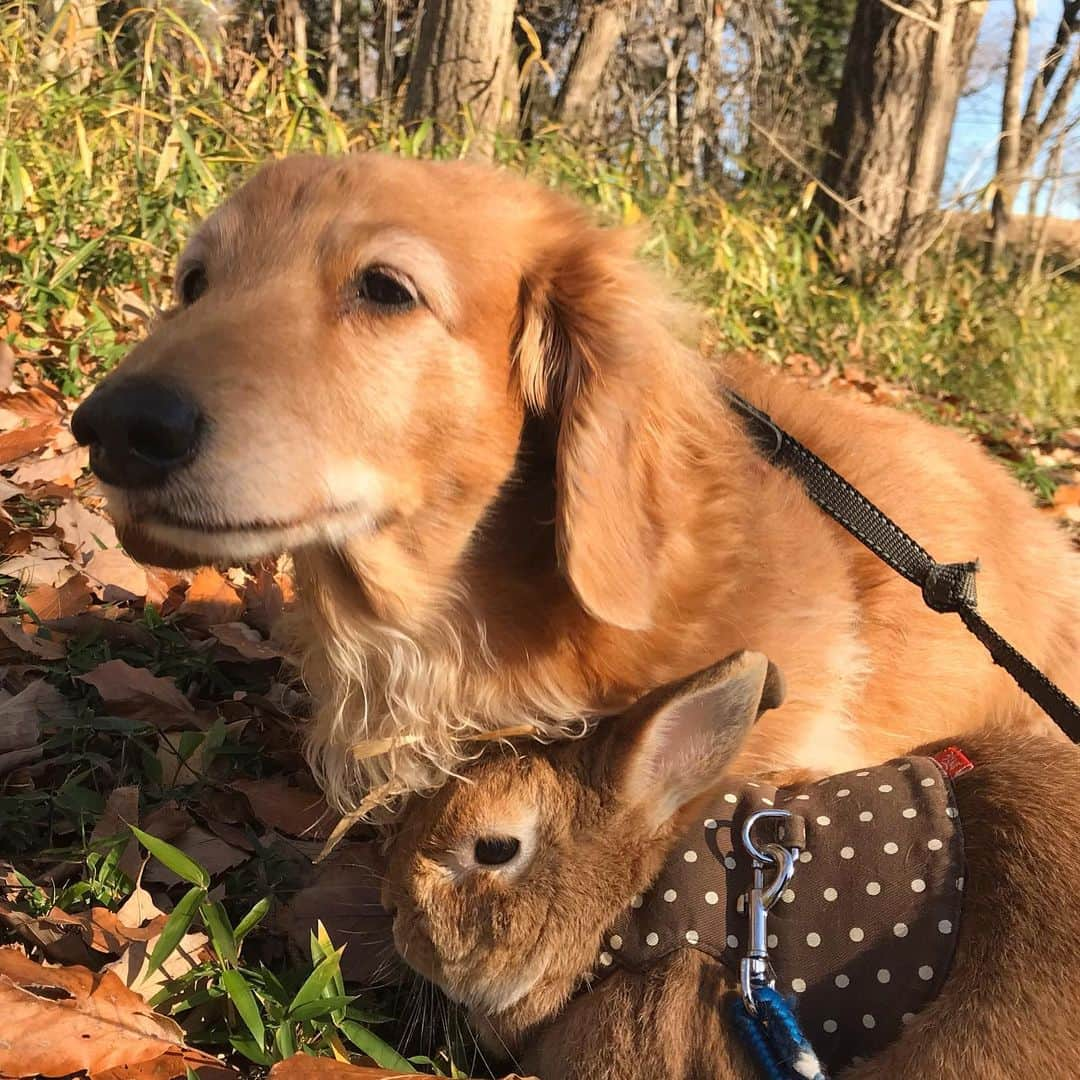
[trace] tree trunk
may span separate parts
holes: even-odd
[[[99,24],[96,3],[92,0],[41,0],[38,6],[38,16],[45,30],[39,55],[39,66],[43,73],[67,78],[70,88],[84,90],[92,78],[94,60],[97,51]]]
[[[333,109],[338,93],[339,71],[341,53],[342,0],[332,0],[331,7],[327,51],[326,100],[329,107]]]
[[[432,116],[444,129],[457,134],[473,129],[480,151],[490,151],[493,135],[501,126],[511,126],[517,112],[516,66],[513,54],[512,30],[514,11],[514,0],[427,0],[411,62],[405,108],[405,121],[416,123]],[[470,122],[462,123],[466,112]]]
[[[988,0],[964,0],[959,5],[953,37],[952,60],[943,92],[946,101],[947,121],[944,127],[944,136],[936,149],[936,168],[934,176],[933,191],[940,193],[943,183],[950,141],[960,97],[965,85],[982,23],[988,7]]]
[[[986,5],[986,0],[939,0],[936,20],[937,30],[930,35],[930,46],[915,127],[915,142],[903,216],[897,239],[898,259],[906,279],[914,281],[921,256],[931,241],[933,229],[940,217],[939,199],[949,144],[959,98]]]
[[[1000,260],[1006,248],[1013,206],[1020,182],[1022,107],[1023,83],[1029,53],[1030,37],[1030,26],[1035,14],[1035,0],[1015,0],[1015,18],[1009,53],[1002,107],[1002,127],[998,150],[996,180],[992,209],[992,227],[991,238],[986,250],[985,269],[989,273]]]
[[[555,118],[568,127],[572,128],[586,123],[594,110],[602,84],[605,68],[626,27],[628,9],[625,0],[597,4],[583,29],[555,103]]]
[[[858,274],[865,263],[888,263],[893,257],[911,167],[915,129],[931,29],[921,14],[922,7],[913,0],[897,0],[888,7],[879,0],[859,0],[847,52],[840,92],[823,173],[824,183],[843,201],[839,202],[819,189],[819,204],[835,225],[837,250],[847,268]]]
[[[292,37],[292,57],[294,66],[302,74],[306,74],[308,64],[307,15],[300,0],[284,0],[284,14],[287,27],[287,33]]]

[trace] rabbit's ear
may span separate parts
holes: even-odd
[[[781,704],[784,696],[783,681],[778,669],[760,653],[741,651],[689,677],[654,691],[635,705],[625,719],[631,730],[618,732],[613,739],[620,762],[617,781],[622,799],[644,811],[652,827],[661,827],[686,804],[715,787],[759,714]]]

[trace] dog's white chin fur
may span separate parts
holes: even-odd
[[[309,521],[286,526],[228,529],[217,528],[212,532],[149,521],[139,521],[139,527],[153,540],[196,557],[215,562],[225,561],[240,562],[267,556],[273,556],[315,545],[335,547],[358,536],[371,535],[377,530],[376,519],[371,513],[353,511],[344,513],[329,512]]]

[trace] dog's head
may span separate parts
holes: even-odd
[[[632,257],[625,235],[598,227],[577,207],[551,192],[489,168],[361,155],[345,158],[295,157],[267,165],[200,228],[176,266],[175,306],[77,412],[72,425],[105,486],[127,547],[146,561],[179,566],[303,549],[347,552],[350,564],[385,599],[410,608],[435,585],[446,584],[519,463],[522,433],[530,416],[548,418],[555,452],[556,536],[564,571],[584,606],[603,620],[634,628],[650,624],[656,527],[644,500],[656,462],[639,439],[659,373],[648,328],[665,325],[649,308],[653,291]],[[425,588],[409,591],[409,577],[424,576]]]

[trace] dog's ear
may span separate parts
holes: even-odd
[[[596,227],[578,211],[564,208],[559,219],[549,224],[548,241],[523,280],[516,356],[517,374],[527,407],[557,423],[556,524],[560,563],[584,608],[600,620],[630,630],[650,629],[660,589],[660,552],[664,539],[663,515],[655,503],[664,463],[657,444],[678,426],[656,416],[666,355],[675,343],[666,322],[675,308],[633,256],[633,233]]]
[[[650,828],[659,829],[688,803],[716,787],[755,721],[763,712],[781,705],[785,689],[780,671],[762,654],[743,650],[695,674],[655,690],[637,702],[621,720],[611,722],[618,729],[607,752],[613,763],[614,785],[621,800],[641,812]]]

